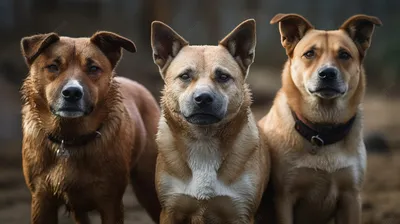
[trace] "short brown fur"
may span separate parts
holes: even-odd
[[[267,137],[271,150],[272,169],[270,185],[264,194],[264,198],[258,214],[258,223],[273,223],[288,224],[297,223],[318,224],[327,223],[333,219],[339,224],[361,224],[361,199],[360,195],[365,172],[366,154],[362,136],[362,116],[361,103],[366,87],[365,73],[363,67],[363,61],[366,51],[370,45],[371,38],[375,25],[381,25],[379,18],[363,15],[356,15],[350,18],[337,30],[317,30],[302,16],[295,14],[277,14],[270,23],[279,23],[282,45],[286,50],[288,58],[282,73],[282,87],[277,94],[270,112],[264,117],[258,123]],[[352,117],[357,116],[349,134],[342,140],[336,143],[318,148],[315,155],[310,154],[310,150],[314,147],[294,129],[295,123],[292,112],[313,123],[340,124],[348,122]],[[326,65],[336,67],[347,89],[345,94],[336,98],[330,99],[321,98],[310,92],[307,88],[319,69]],[[351,56],[350,58],[339,55],[345,52]],[[313,54],[307,54],[311,49]]]
[[[152,22],[152,44],[155,63],[159,66],[160,72],[165,82],[165,86],[161,102],[162,111],[157,138],[159,149],[156,172],[156,188],[162,207],[160,222],[164,224],[175,223],[191,223],[195,224],[208,223],[222,224],[237,223],[254,223],[254,215],[269,177],[269,153],[257,127],[250,109],[251,101],[251,95],[245,80],[250,66],[254,59],[255,39],[255,20],[247,20],[241,24],[216,46],[192,46],[168,26],[160,22]],[[226,103],[226,114],[219,122],[206,125],[197,125],[190,122],[183,116],[187,98],[191,99],[192,95],[201,88],[205,88],[219,96],[227,98]],[[219,82],[216,69],[222,69],[232,78],[225,82]],[[181,80],[180,76],[189,70],[192,77],[190,81]],[[251,180],[247,181],[248,176]]]
[[[77,223],[90,223],[87,212],[95,209],[100,213],[103,224],[124,223],[122,198],[127,184],[131,182],[137,197],[154,221],[158,221],[160,208],[155,192],[154,182],[156,154],[155,134],[160,113],[157,103],[150,93],[142,85],[124,78],[114,77],[114,69],[120,59],[123,48],[132,52],[136,51],[135,45],[129,40],[116,34],[102,31],[95,34],[90,38],[79,38],[59,37],[56,33],[35,35],[21,39],[22,52],[30,71],[22,87],[23,109],[22,107],[23,141],[22,151],[24,176],[32,195],[31,224],[44,224],[57,223],[58,208],[65,204]],[[78,80],[87,90],[88,100],[94,109],[84,116],[76,118],[65,118],[54,115],[50,108],[56,102],[63,85],[70,79]],[[56,152],[62,145],[49,140],[49,135],[70,139],[95,132],[98,128],[101,135],[84,145],[73,147],[66,146],[70,156],[57,156]],[[93,72],[88,71],[88,63],[94,64],[101,69]]]

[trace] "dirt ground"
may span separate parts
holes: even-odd
[[[383,94],[376,96],[368,96],[365,100],[364,108],[365,112],[365,133],[378,131],[383,134],[391,144],[391,153],[369,154],[367,176],[363,196],[363,224],[400,224],[400,150],[392,150],[395,148],[400,148],[397,144],[400,131],[400,120],[397,115],[400,113],[400,104],[399,100],[393,100]],[[0,224],[20,224],[29,223],[30,215],[30,195],[25,185],[21,170],[20,146],[20,142],[2,142],[1,139],[0,152]],[[130,188],[128,188],[124,198],[125,206],[126,223],[136,223],[149,224],[151,221],[138,204]],[[267,112],[269,105],[257,106],[254,111],[257,119]],[[72,223],[66,213],[60,210],[60,224]],[[252,80],[253,83],[262,82],[271,84],[271,86],[278,86],[280,85],[270,80]],[[93,214],[93,223],[100,223],[99,218],[96,214]],[[257,92],[257,86],[253,86],[254,92]],[[260,87],[260,91],[265,91],[265,87]],[[255,93],[255,101],[260,100]],[[272,88],[272,92],[276,91]]]
[[[370,155],[368,161],[368,171],[363,198],[363,224],[400,224],[400,180],[399,176],[400,166],[400,152],[393,155]],[[21,170],[16,167],[5,170],[3,166],[0,175],[0,224],[20,224],[29,223],[30,207],[30,195],[24,184]],[[152,223],[139,205],[129,188],[124,198],[126,213],[126,224],[135,223],[148,224]],[[72,223],[66,214],[60,211],[60,224],[67,224]],[[98,215],[93,215],[93,223],[100,223]]]

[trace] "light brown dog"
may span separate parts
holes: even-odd
[[[270,112],[258,122],[268,139],[272,152],[271,158],[272,162],[271,188],[262,204],[265,205],[269,199],[274,198],[275,218],[261,215],[269,211],[259,211],[262,223],[269,221],[273,223],[288,224],[296,223],[319,224],[325,223],[334,218],[338,224],[356,224],[361,222],[361,200],[360,196],[366,165],[366,153],[362,136],[362,113],[360,104],[364,95],[366,85],[363,62],[366,52],[370,45],[375,25],[381,25],[381,21],[375,17],[364,15],[356,15],[350,18],[337,30],[317,30],[302,16],[295,14],[278,14],[271,20],[272,24],[279,23],[282,44],[286,51],[288,58],[282,76],[283,85],[276,97]]]
[[[90,223],[87,212],[93,210],[98,210],[103,224],[123,223],[123,210],[122,197],[130,179],[140,202],[156,222],[159,218],[160,208],[155,191],[154,182],[156,155],[155,136],[160,113],[157,103],[150,93],[141,85],[126,78],[114,78],[114,70],[121,57],[123,48],[131,52],[136,52],[135,44],[127,39],[111,32],[99,32],[88,38],[77,38],[61,37],[54,33],[36,35],[23,38],[21,42],[22,53],[29,68],[29,74],[22,87],[23,103],[22,113],[23,131],[23,144],[22,151],[24,176],[32,195],[31,224],[48,224],[57,223],[58,208],[64,204],[72,213],[76,223]]]
[[[155,61],[165,82],[165,86],[161,102],[162,111],[157,138],[159,151],[156,170],[156,187],[162,208],[160,223],[225,223],[253,223],[256,209],[269,176],[269,156],[250,109],[251,95],[245,80],[254,58],[256,41],[255,20],[247,20],[239,25],[216,46],[192,46],[168,26],[158,21],[152,23],[152,45]]]

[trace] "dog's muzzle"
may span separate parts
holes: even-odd
[[[57,102],[51,106],[51,110],[53,114],[60,117],[67,118],[76,118],[81,117],[90,113],[93,109],[93,107],[89,105],[88,100],[89,102],[88,94],[83,87],[78,81],[74,80],[70,80],[62,89],[58,98]]]
[[[183,113],[183,115],[187,121],[193,124],[200,125],[208,125],[220,122],[224,117],[226,112],[223,108],[223,99],[216,94],[210,91],[195,91],[192,96],[192,98],[189,103],[190,105],[187,113]]]
[[[315,78],[313,78],[314,80],[308,89],[310,93],[316,95],[321,98],[326,99],[331,99],[342,96],[346,93],[347,89],[346,85],[341,77],[340,72],[336,67],[329,67],[325,66],[319,69]]]

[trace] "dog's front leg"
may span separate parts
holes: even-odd
[[[58,222],[58,205],[54,198],[50,196],[48,196],[44,193],[36,193],[32,195],[31,210],[31,224],[57,224]]]
[[[360,193],[358,192],[346,192],[341,195],[339,199],[337,213],[336,211],[335,223],[338,224],[360,224],[361,222],[361,200]]]
[[[276,214],[277,224],[293,224],[293,204],[291,199],[290,201],[290,197],[286,195],[277,195],[275,201],[275,208]]]
[[[124,209],[122,201],[122,199],[120,203],[118,203],[114,204],[109,202],[105,202],[109,204],[100,210],[100,215],[102,224],[123,224],[124,222]]]
[[[75,211],[74,213],[73,211],[73,215],[75,222],[75,224],[91,224],[90,219],[87,212],[79,212]]]
[[[165,209],[162,209],[161,213],[160,214],[160,222],[158,223],[163,224],[172,224],[174,223],[169,216]]]

